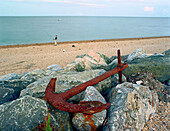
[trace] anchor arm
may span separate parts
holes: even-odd
[[[46,98],[51,105],[56,108],[64,111],[74,113],[78,113],[78,112],[80,113],[91,114],[102,111],[103,110],[109,108],[110,104],[111,103],[104,104],[98,101],[93,101],[81,102],[78,104],[73,104],[66,102],[63,98],[61,94],[56,94],[54,93],[55,89],[55,83],[56,79],[54,78],[53,77],[50,81],[50,82],[47,87],[45,92]]]

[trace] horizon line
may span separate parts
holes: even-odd
[[[102,16],[98,15],[93,15],[95,16],[91,15],[93,16],[89,15],[0,15],[0,17],[78,17],[76,16],[81,17],[148,17],[152,18],[150,17],[157,18],[170,18],[170,16],[118,16],[114,15],[116,16],[108,15],[109,16],[105,15],[107,16],[102,15],[104,16],[100,15]]]

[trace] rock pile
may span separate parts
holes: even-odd
[[[162,113],[167,114],[169,106],[170,97],[170,49],[161,54],[157,54],[150,56],[147,55],[145,51],[141,49],[137,49],[131,54],[126,56],[122,56],[122,63],[124,62],[128,63],[129,67],[123,71],[123,83],[119,84],[117,74],[97,84],[93,87],[89,87],[81,93],[69,99],[69,102],[77,104],[82,101],[100,101],[104,103],[108,102],[112,104],[109,109],[89,116],[81,113],[73,114],[56,109],[43,100],[45,95],[45,89],[51,78],[57,77],[57,80],[55,88],[56,93],[61,93],[75,86],[83,83],[102,74],[107,71],[117,66],[117,57],[113,56],[110,58],[102,54],[91,51],[87,55],[77,56],[76,60],[62,69],[57,65],[52,65],[46,68],[48,70],[36,70],[24,73],[19,75],[15,73],[5,75],[0,77],[0,130],[4,131],[9,130],[30,130],[42,123],[49,109],[50,109],[50,113],[51,123],[55,126],[57,131],[68,130],[66,131],[81,130],[87,131],[92,130],[116,131],[117,130],[151,130],[155,129],[162,130],[170,130],[168,125],[168,115],[163,115],[159,112],[162,110]],[[157,122],[159,121],[163,122],[158,127],[154,126],[153,122]]]
[[[108,57],[102,54],[98,53],[94,52],[96,51],[91,50],[87,55],[85,54],[86,55],[77,56],[74,62],[71,63],[67,65],[64,69],[65,70],[74,70],[80,72],[87,70],[95,69],[99,69],[103,67],[104,66],[108,66],[106,65],[110,62]]]

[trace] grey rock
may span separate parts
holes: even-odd
[[[156,79],[160,81],[160,82],[164,82],[170,79],[170,56],[151,56],[149,57],[148,57],[144,59],[136,59],[130,62],[128,62],[128,68],[126,68],[123,72],[123,73],[126,77],[131,75],[135,73],[137,73],[143,71],[149,71],[155,75]]]
[[[37,81],[39,79],[41,79],[45,77],[50,76],[54,74],[55,74],[55,72],[50,70],[44,70],[36,69],[38,70],[34,70],[26,73],[22,75],[23,76],[19,79],[24,80],[26,80],[32,82],[30,83]]]
[[[118,64],[118,59],[117,58],[113,60],[109,65],[110,66],[114,64],[118,65],[116,64]],[[121,63],[124,63],[124,61],[121,61]]]
[[[73,118],[72,121],[73,125],[77,130],[84,131],[88,131],[92,130],[92,128],[89,122],[93,122],[93,123],[95,127],[95,129],[99,129],[102,125],[106,117],[106,110],[103,110],[103,111],[96,113],[92,115],[90,120],[86,121],[84,121],[86,115],[83,115],[83,113],[76,113]],[[106,104],[106,102],[102,95],[92,86],[90,86],[86,88],[85,93],[84,99],[81,101],[99,101],[103,103],[104,104]]]
[[[9,80],[18,79],[19,77],[17,73],[11,73],[13,74],[9,74],[1,76],[0,77],[0,81],[5,81]]]
[[[117,56],[113,56],[111,57],[110,58],[111,62],[117,58]]]
[[[106,66],[103,68],[107,71],[111,70],[117,67],[118,65],[118,61],[117,57],[113,57],[115,56],[112,57],[116,59],[113,59],[111,63],[108,64],[108,66]],[[121,56],[121,62],[122,64],[126,62],[127,60],[127,56]],[[123,59],[122,60],[122,58],[123,58]]]
[[[112,81],[111,79],[112,83],[112,87],[117,86],[115,85],[119,84],[119,75],[117,74],[115,74],[111,77]],[[122,82],[126,82],[127,81],[125,76],[122,74]]]
[[[10,96],[12,95],[12,97],[9,98],[11,99],[6,98],[8,99],[5,99],[8,101],[17,99],[19,97],[21,90],[25,89],[26,87],[27,86],[32,82],[24,80],[18,79],[13,79],[15,80],[1,81],[0,82],[0,88],[4,89],[8,89],[6,91],[10,89],[14,90],[8,94],[10,94]],[[12,99],[10,98],[14,98]]]
[[[167,83],[168,85],[169,87],[170,85],[170,81],[169,79]]]
[[[103,129],[104,131],[108,131],[127,130],[132,130],[130,131],[137,130],[141,130],[144,126],[144,125],[149,118],[150,114],[154,113],[158,104],[158,97],[156,93],[152,93],[149,89],[148,87],[130,83],[125,82],[116,86],[116,88],[112,89],[112,90],[108,96],[108,102],[112,104],[111,105],[108,111],[108,116],[107,118],[108,120],[106,124]]]
[[[159,95],[158,93],[159,96],[162,92],[163,96],[163,100],[166,102],[170,102],[170,86],[164,85],[165,87],[163,91],[163,93],[162,91]]]
[[[27,130],[29,131],[34,127],[41,123],[45,117],[45,116],[47,113],[47,107],[46,103],[42,100],[29,96],[25,96],[25,97],[18,99],[9,103],[4,104],[0,105],[0,129],[3,131],[27,131]],[[53,119],[52,115],[51,118]],[[54,122],[53,124],[55,124]]]
[[[34,96],[34,93],[32,92],[37,92],[35,96],[35,97],[39,97],[40,96],[41,98],[41,93],[43,93],[42,97],[43,95],[44,97],[44,92],[46,87],[50,80],[56,72],[51,70],[40,70],[39,69],[25,73],[21,75],[20,81],[24,81],[23,82],[27,81],[29,84],[28,83],[25,87],[24,85],[24,90],[21,91],[20,97],[22,96],[29,95]],[[34,87],[38,87],[39,88],[34,88]]]
[[[1,88],[0,86],[0,104],[2,104],[6,102],[12,101],[13,100],[13,96],[14,90],[9,88]]]
[[[30,72],[23,72],[25,73],[21,73],[19,76],[19,79],[28,73]]]
[[[162,53],[162,54],[166,56],[170,56],[170,49],[167,50]]]
[[[146,58],[147,56],[146,52],[144,52],[146,51],[140,48],[137,49],[132,53],[128,55],[127,61],[131,61],[137,58]]]
[[[62,71],[56,72],[56,74],[49,77],[46,77],[42,79],[38,80],[35,82],[31,84],[25,89],[21,91],[20,97],[26,95],[30,95],[36,97],[44,97],[45,93],[44,94],[47,85],[49,82],[51,77],[57,78],[56,85],[55,89],[56,93],[60,93],[65,91],[71,89],[71,88],[81,84],[106,72],[103,70],[88,70],[90,71],[78,72],[66,72]],[[110,77],[105,80],[95,85],[96,88],[99,92],[104,93],[109,89],[111,88],[111,79]],[[82,99],[83,92],[75,96],[70,99],[72,101],[78,101]]]
[[[25,88],[27,89],[23,89],[20,94],[20,97],[22,97],[26,95],[31,95],[31,96],[39,98],[40,97],[44,97],[45,95],[45,90],[51,78],[52,77],[45,77],[43,78],[38,80],[30,84]]]
[[[127,61],[128,55],[121,55],[121,60],[123,61]],[[111,63],[113,60],[117,59],[118,56],[113,56],[111,57],[110,58]]]
[[[48,109],[50,109],[50,113],[55,119],[56,121],[55,124],[56,122],[55,126],[55,130],[60,131],[73,131],[70,117],[69,113],[55,108],[48,104]]]
[[[154,53],[156,54],[152,55],[153,56],[166,56],[163,54]]]
[[[0,130],[5,131],[29,131],[33,129],[35,129],[35,127],[45,122],[44,119],[47,114],[48,109],[50,109],[50,123],[54,126],[56,130],[61,131],[65,130],[70,131],[72,131],[72,127],[70,123],[70,117],[68,112],[60,111],[62,110],[55,109],[49,105],[44,101],[40,99],[29,96],[25,96],[21,98],[11,102],[0,105]]]
[[[61,67],[59,65],[55,64],[49,66],[48,65],[47,70],[57,71],[61,70]]]

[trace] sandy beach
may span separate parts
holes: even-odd
[[[33,45],[7,46],[0,46],[0,76],[3,75],[11,73],[16,73],[20,74],[26,72],[36,69],[45,69],[50,65],[54,64],[58,64],[61,68],[65,67],[67,64],[75,60],[76,56],[79,55],[86,54],[91,50],[104,54],[109,57],[116,55],[117,49],[120,49],[122,55],[126,55],[132,53],[135,49],[140,48],[144,49],[148,54],[149,55],[156,53],[161,53],[168,49],[170,49],[170,37],[162,37],[158,38],[142,38],[115,40],[104,40],[88,41],[74,42],[70,42],[58,43],[58,46],[53,46],[55,45],[50,43],[38,45],[31,44]],[[76,47],[72,47],[73,44]],[[62,51],[65,50],[65,52]]]

